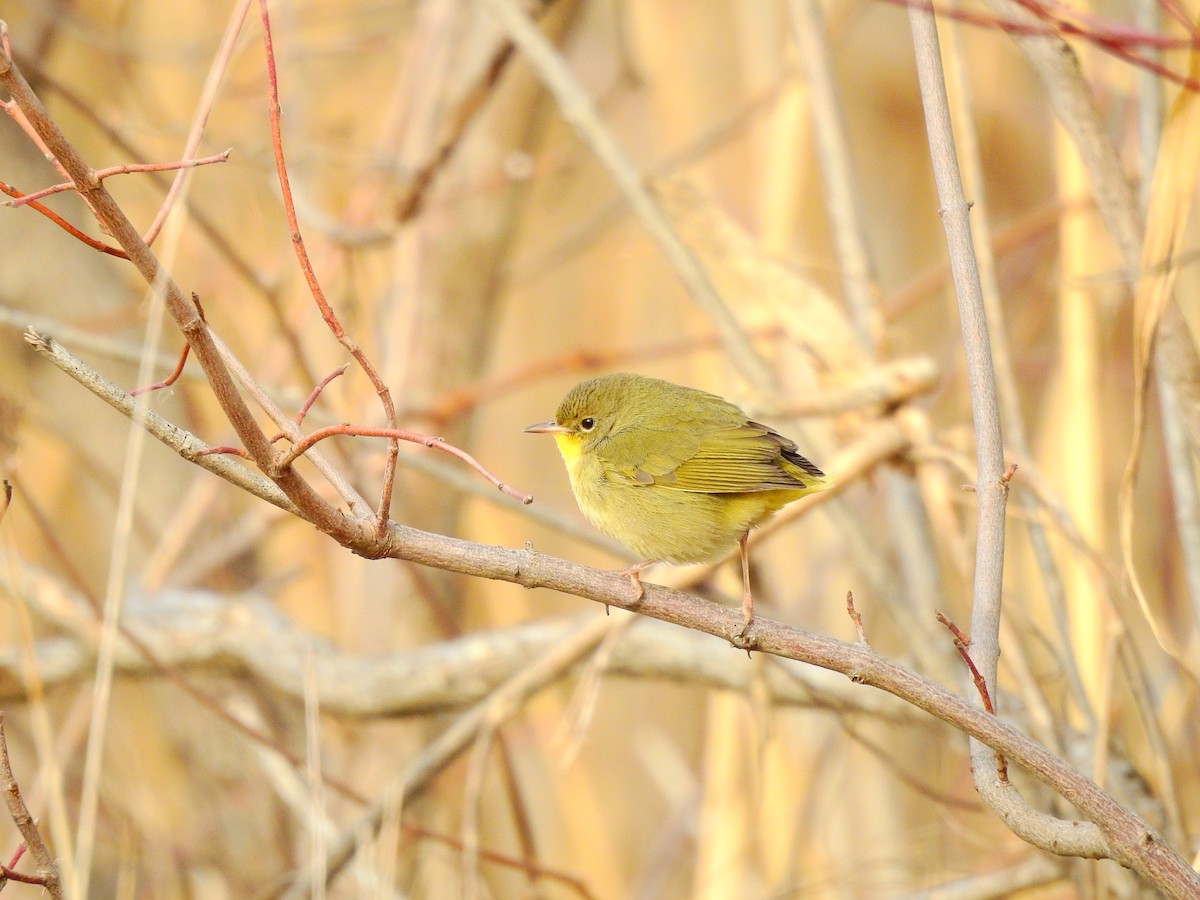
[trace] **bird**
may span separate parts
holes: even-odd
[[[737,545],[740,555],[743,585],[741,638],[746,636],[754,619],[747,541],[750,531],[792,501],[832,486],[825,473],[800,453],[797,444],[770,427],[752,420],[735,404],[705,391],[638,374],[618,373],[591,378],[576,385],[564,396],[552,420],[528,426],[523,432],[552,435],[564,460],[575,499],[589,522],[643,559],[618,573],[630,577],[636,592],[635,602],[645,596],[639,573],[656,562],[687,564],[720,560]]]

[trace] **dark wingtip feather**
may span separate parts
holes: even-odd
[[[789,448],[784,448],[781,452],[782,457],[808,474],[820,479],[826,478],[825,473],[809,460],[794,450]]]

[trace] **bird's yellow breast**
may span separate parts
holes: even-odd
[[[637,484],[615,475],[595,453],[585,453],[579,436],[556,434],[555,440],[566,465],[573,493],[581,510],[594,525],[644,558],[680,563],[709,561],[721,558],[733,548],[740,537],[802,492],[776,491],[725,494],[683,491],[652,484]]]

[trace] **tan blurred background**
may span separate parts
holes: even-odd
[[[896,415],[912,445],[853,480],[838,499],[778,529],[754,554],[762,614],[852,641],[843,596],[852,589],[874,647],[964,691],[963,673],[934,609],[968,627],[974,531],[971,410],[904,9],[846,0],[824,6],[828,40],[876,282],[869,286],[882,329],[877,348],[859,346],[844,301],[806,83],[783,2],[552,2],[538,20],[774,372],[775,390],[749,383],[723,353],[720,335],[518,52],[489,80],[504,34],[473,2],[307,1],[273,6],[285,149],[308,248],[331,303],[389,383],[405,426],[446,436],[537,502],[525,509],[433,450],[405,444],[393,518],[420,528],[613,568],[628,562],[582,521],[552,443],[520,432],[549,416],[569,386],[593,372],[635,370],[722,393],[793,436],[823,468]],[[163,673],[122,660],[109,707],[90,895],[140,898],[265,896],[342,831],[491,681],[476,673],[492,650],[441,656],[451,695],[431,711],[325,708],[317,662],[331,656],[386,674],[388,658],[458,637],[605,614],[581,599],[359,557],[150,442],[131,472],[129,422],[34,355],[20,333],[34,323],[123,387],[134,387],[151,304],[130,265],[85,248],[29,209],[0,211],[0,471],[17,489],[2,526],[4,713],[18,780],[59,860],[73,860],[98,632],[86,599],[124,593],[127,623],[178,662],[176,673],[302,760],[318,745],[322,769],[362,795],[351,799],[251,742]],[[658,659],[619,649],[640,629],[673,647],[672,629],[635,620],[413,796],[388,807],[410,830],[385,829],[327,889],[337,897],[898,897],[966,878],[964,896],[1136,896],[1140,888],[1114,864],[1062,863],[1014,838],[974,795],[962,735],[836,678],[807,693],[774,661],[680,634],[693,656],[665,677]],[[1132,435],[1131,300],[1080,173],[1032,71],[1002,32],[945,24],[964,68],[984,184],[969,189],[976,221],[990,228],[1019,408],[1029,437],[1010,512],[1000,710],[1151,819],[1185,855],[1197,851],[1196,693],[1122,597],[1115,496]],[[295,264],[274,174],[258,11],[243,26],[199,153],[233,149],[229,162],[193,172],[185,204],[154,248],[184,290],[198,293],[213,327],[288,411],[347,356],[324,327]],[[232,3],[9,0],[3,9],[19,64],[92,166],[177,159]],[[1135,505],[1135,552],[1151,604],[1187,644],[1200,598],[1189,594],[1159,417],[1152,413]],[[1145,179],[1136,140],[1137,72],[1081,44],[1087,75],[1133,180]],[[793,418],[788,411],[850,389],[893,360],[931,374],[918,396]],[[194,366],[150,407],[215,445],[234,439]],[[325,391],[307,423],[383,424],[369,381],[354,368]],[[28,192],[59,180],[9,119],[0,122],[0,179]],[[205,652],[194,604],[211,615],[281,616],[256,644]],[[378,494],[384,443],[343,437],[325,451],[369,500]],[[151,221],[164,189],[147,174],[107,182],[137,225]],[[1056,604],[1027,539],[1031,523],[1046,530],[1066,595]],[[401,216],[419,171],[449,147],[413,216]],[[734,564],[702,587],[717,599],[738,596]],[[47,203],[98,237],[94,222],[72,197]],[[1034,785],[1021,782],[1034,805],[1069,815]],[[172,359],[181,341],[168,325],[156,353]],[[17,847],[16,829],[0,823],[0,857]],[[130,527],[117,516],[121,490],[134,491]],[[1182,266],[1178,296],[1192,296],[1193,268]],[[1126,21],[1133,11],[1115,3],[1095,12]]]

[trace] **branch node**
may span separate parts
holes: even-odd
[[[936,612],[936,618],[951,633],[955,647],[968,668],[985,709],[990,714],[995,715],[995,711],[987,684],[985,680],[975,664],[968,651],[970,644],[970,638],[941,612]],[[995,756],[998,779],[1003,783],[1008,783],[1007,763],[1003,755],[997,752]]]

